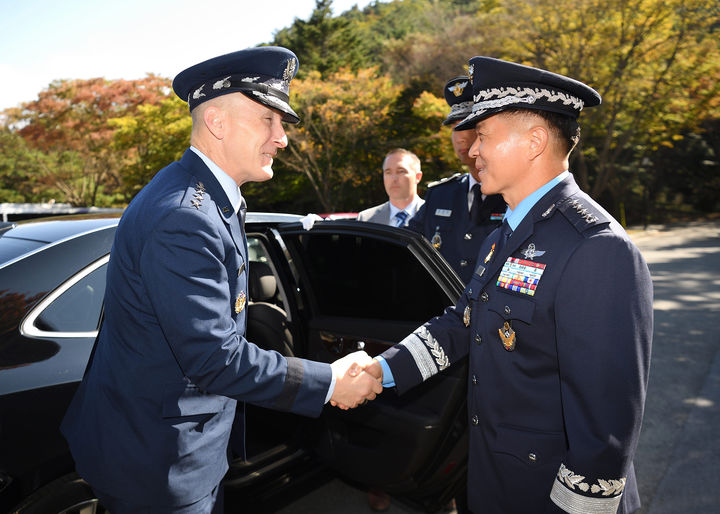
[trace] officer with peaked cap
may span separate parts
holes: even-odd
[[[465,284],[469,281],[474,269],[479,248],[486,236],[500,224],[506,207],[501,195],[488,195],[482,194],[474,159],[470,158],[468,152],[475,138],[475,132],[471,129],[451,132],[453,147],[460,163],[468,168],[469,173],[457,173],[451,176],[429,184],[425,197],[425,203],[409,223],[409,228],[424,235],[443,256],[458,274]],[[469,77],[461,76],[451,80],[445,85],[444,94],[446,101],[450,107],[450,111],[443,125],[454,127],[472,112],[472,85]]]
[[[402,392],[469,356],[468,397],[469,444],[468,497],[472,512],[505,514],[538,512],[599,513],[633,513],[640,505],[633,463],[641,423],[649,368],[653,319],[651,278],[645,261],[618,222],[578,187],[569,170],[569,155],[579,138],[578,115],[583,108],[601,104],[598,93],[581,82],[547,71],[486,57],[470,59],[474,95],[472,111],[455,130],[474,129],[477,138],[468,152],[475,160],[484,194],[502,194],[509,207],[502,226],[493,232],[482,245],[474,274],[457,304],[419,328],[379,357],[376,367],[383,369],[383,383]]]
[[[298,117],[288,103],[289,84],[299,65],[295,54],[284,48],[265,47],[244,50],[205,61],[181,72],[173,82],[174,91],[189,104],[193,121],[191,145],[180,160],[159,171],[131,202],[120,221],[108,265],[104,321],[85,376],[61,426],[76,463],[77,471],[92,487],[106,508],[113,513],[201,513],[222,511],[221,480],[228,468],[227,449],[237,405],[239,424],[243,425],[244,402],[317,417],[328,400],[346,409],[382,391],[378,381],[366,373],[346,373],[354,361],[369,363],[369,356],[360,351],[330,365],[289,357],[259,348],[245,339],[249,266],[244,225],[245,204],[239,185],[271,179],[273,158],[288,142],[281,122],[298,123]]]

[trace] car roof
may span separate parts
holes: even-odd
[[[14,227],[2,233],[2,238],[24,239],[49,244],[85,233],[117,225],[119,217],[82,217],[68,217],[46,218],[16,222]]]

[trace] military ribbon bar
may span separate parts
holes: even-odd
[[[547,264],[545,264],[532,261],[509,257],[502,268],[500,275],[497,281],[497,286],[510,290],[531,296],[534,296],[538,285]]]

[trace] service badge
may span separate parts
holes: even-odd
[[[246,293],[242,290],[238,295],[235,302],[235,313],[238,314],[244,310],[246,303],[247,298],[246,297]]]

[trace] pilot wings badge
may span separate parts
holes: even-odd
[[[536,257],[540,257],[540,256],[544,255],[545,251],[536,250],[534,243],[530,243],[526,249],[521,251],[521,252],[527,259],[532,260]]]

